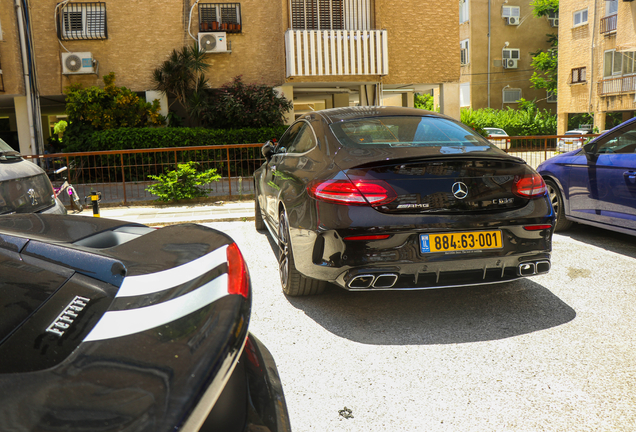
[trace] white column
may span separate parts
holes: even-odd
[[[31,146],[32,139],[28,111],[26,96],[19,96],[14,98],[14,104],[16,116],[16,122],[20,149],[20,153],[24,155],[31,155],[35,153]]]
[[[156,99],[158,99],[160,103],[160,114],[165,117],[167,117],[169,111],[168,106],[169,108],[168,98],[166,93],[154,90],[147,90],[145,96],[146,102],[151,103]]]
[[[293,103],[294,97],[294,92],[293,85],[281,85],[283,86],[274,87],[274,91],[276,92],[278,96],[285,98]],[[295,111],[292,105],[292,109],[285,114],[285,124],[290,125],[294,122],[295,118]]]
[[[451,83],[446,83],[440,84],[440,108],[441,113],[449,116],[458,120],[460,120],[460,86],[459,82],[455,82]]]

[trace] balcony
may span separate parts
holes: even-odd
[[[287,30],[285,37],[287,72],[287,77],[302,76],[331,76],[354,75],[388,75],[388,55],[387,30]]]
[[[617,14],[613,14],[608,16],[601,19],[600,24],[600,32],[601,34],[605,34],[613,32],[617,30]]]
[[[601,96],[629,93],[634,93],[636,90],[636,75],[630,75],[626,76],[614,78],[604,79],[599,82],[599,87],[598,91]]]

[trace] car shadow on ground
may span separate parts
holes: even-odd
[[[557,235],[565,236],[609,251],[633,258],[636,258],[636,236],[629,235],[583,224],[579,224],[575,223],[571,228],[564,232],[559,232]]]
[[[332,285],[323,295],[308,297],[287,297],[289,302],[327,330],[341,337],[364,344],[385,345],[419,345],[464,343],[502,339],[552,328],[573,321],[577,312],[545,288],[529,279],[523,279],[501,284],[443,289],[411,291],[349,292]]]
[[[379,345],[422,345],[464,343],[503,339],[555,327],[571,321],[576,317],[576,312],[546,288],[530,279],[521,279],[499,284],[428,290],[360,292],[350,292],[331,284],[322,295],[303,297],[286,297],[292,306],[301,310],[318,324],[335,335],[360,343]],[[269,243],[276,257],[278,253],[278,244],[268,235]]]

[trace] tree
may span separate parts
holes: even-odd
[[[201,113],[201,117],[205,124],[212,127],[225,129],[271,127],[279,126],[285,123],[284,113],[290,110],[293,106],[292,102],[277,94],[272,86],[253,84],[244,84],[241,77],[237,75],[231,83],[224,84],[220,89],[211,92],[208,100],[202,100],[199,106]]]
[[[196,117],[200,109],[200,104],[204,97],[203,93],[205,89],[209,87],[207,80],[204,74],[209,66],[204,59],[205,51],[200,49],[198,43],[195,42],[191,47],[185,46],[180,50],[173,50],[168,59],[153,71],[153,81],[155,85],[155,89],[172,95],[175,99],[186,111],[190,115]]]
[[[169,93],[183,106],[189,116],[197,123],[206,127],[226,129],[283,125],[285,121],[284,114],[292,108],[293,103],[278,95],[271,86],[254,84],[244,84],[240,76],[235,77],[233,81],[224,85],[219,89],[210,89],[208,81],[204,74],[208,66],[204,61],[205,52],[200,50],[196,43],[191,47],[183,47],[180,51],[174,50],[168,59],[153,72],[153,80],[157,90]]]
[[[558,12],[559,8],[559,0],[533,0],[530,4],[533,8],[533,14],[537,17],[547,16],[553,12]]]
[[[104,85],[103,89],[96,86],[82,88],[81,84],[72,84],[64,90],[66,97],[66,111],[69,123],[65,131],[64,145],[66,150],[88,150],[88,143],[90,135],[95,131],[127,127],[138,127],[157,126],[165,124],[165,118],[159,113],[160,105],[158,100],[149,103],[140,98],[136,93],[125,87],[116,87],[115,82],[115,74],[111,72],[103,77]]]
[[[531,53],[532,58],[531,67],[535,70],[530,79],[533,88],[543,88],[555,95],[557,94],[557,87],[558,83],[557,79],[558,65],[558,34],[547,34],[547,40],[552,47],[545,51],[539,50]],[[537,17],[547,16],[551,13],[558,12],[559,8],[559,4],[558,0],[533,0],[530,4],[533,8],[533,14]]]

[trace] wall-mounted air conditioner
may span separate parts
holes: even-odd
[[[96,63],[90,52],[72,52],[68,53],[61,53],[62,73],[66,75],[73,74],[95,74],[95,67]]]
[[[503,59],[502,64],[505,70],[506,69],[517,69],[518,67],[518,59]]]
[[[198,41],[200,49],[201,49],[207,53],[211,53],[228,52],[226,36],[226,32],[203,32],[198,34]]]
[[[520,18],[518,17],[513,16],[505,18],[507,26],[508,25],[515,26],[519,25],[520,22]]]
[[[502,6],[502,18],[504,18],[506,25],[513,25],[518,26],[520,23],[520,6]]]

